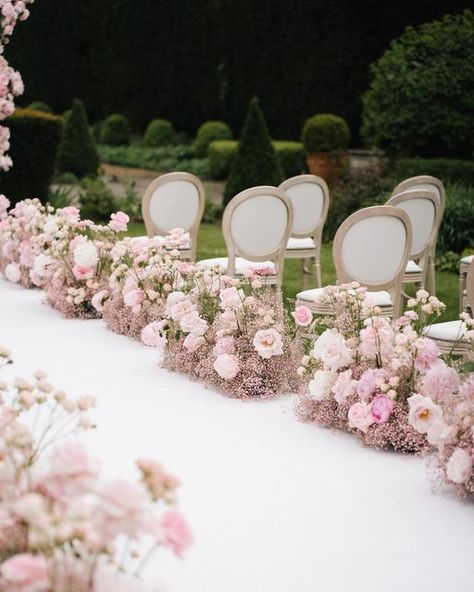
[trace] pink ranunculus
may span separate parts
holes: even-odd
[[[348,347],[344,338],[336,329],[327,329],[315,341],[313,349],[313,354],[315,358],[323,362],[325,366],[334,371],[336,371],[345,366],[347,366],[352,362],[353,356],[352,350]]]
[[[98,292],[93,296],[91,301],[92,305],[98,312],[102,312],[104,307],[104,303],[106,299],[107,299],[109,294],[107,290],[106,291],[105,289]]]
[[[396,403],[385,395],[379,395],[374,398],[371,404],[370,410],[372,417],[377,424],[385,423],[390,417],[396,405]]]
[[[427,434],[433,423],[442,419],[442,411],[440,407],[431,400],[431,398],[419,394],[415,394],[408,398],[409,409],[408,422],[415,430],[422,434]]]
[[[353,404],[349,410],[348,415],[349,427],[358,429],[365,433],[366,433],[368,429],[375,421],[371,413],[371,407],[365,401],[361,401]]]
[[[268,329],[262,329],[257,331],[254,337],[253,342],[254,347],[258,354],[264,359],[268,359],[274,356],[283,354],[283,344],[281,334],[273,328]]]
[[[123,298],[125,306],[133,307],[141,305],[143,302],[145,294],[142,289],[138,288],[139,289],[129,291],[124,294]]]
[[[216,343],[213,349],[213,354],[216,356],[223,354],[232,354],[235,349],[235,342],[234,337],[230,336],[226,336],[219,339]]]
[[[452,396],[454,392],[458,389],[460,382],[459,375],[454,368],[450,368],[445,362],[438,361],[423,376],[420,387],[420,392],[424,395],[436,401],[441,401]]]
[[[336,381],[332,388],[332,392],[334,393],[334,399],[340,404],[344,402],[347,398],[355,394],[357,386],[357,381],[352,378],[352,371],[349,369],[345,371],[340,373],[339,373]]]
[[[4,274],[7,280],[13,283],[17,283],[20,281],[21,277],[21,273],[20,269],[17,265],[13,263],[10,263],[5,267]]]
[[[192,533],[187,523],[181,513],[175,510],[166,510],[152,525],[152,533],[157,542],[171,549],[176,556],[181,557],[183,553],[193,544],[194,540]]]
[[[473,466],[473,459],[471,454],[466,449],[460,448],[456,448],[448,460],[446,467],[446,474],[448,479],[454,483],[459,484],[466,483],[471,477]]]
[[[123,212],[119,211],[116,213],[111,214],[111,219],[108,225],[114,232],[123,232],[127,230],[127,226],[130,219],[128,215]]]
[[[73,265],[72,272],[75,278],[80,281],[84,281],[93,278],[95,274],[95,267],[86,267],[79,265]]]
[[[369,398],[377,390],[379,381],[384,381],[387,375],[385,369],[374,369],[370,368],[363,373],[359,380],[357,387],[357,393],[361,398],[365,400]]]
[[[416,369],[421,372],[425,372],[430,369],[433,364],[438,360],[441,352],[435,342],[431,339],[421,337],[416,340],[415,345],[416,349],[415,366]]]
[[[150,323],[143,328],[141,334],[141,339],[144,344],[148,346],[157,348],[162,352],[166,344],[166,337],[163,335],[164,323],[163,321],[155,321]]]
[[[46,560],[42,555],[35,555],[24,553],[12,557],[4,562],[0,568],[0,572],[5,586],[5,590],[12,592],[47,592],[50,588],[50,584],[48,574],[48,568]]]
[[[239,364],[236,356],[229,354],[220,354],[216,359],[213,365],[214,369],[220,377],[226,380],[231,380],[238,374],[239,370]]]
[[[186,337],[184,340],[183,345],[189,353],[193,353],[203,345],[207,342],[202,335],[191,332]]]
[[[296,324],[303,327],[310,325],[313,319],[313,315],[310,309],[304,305],[300,305],[295,308],[294,312],[291,313],[294,319]]]

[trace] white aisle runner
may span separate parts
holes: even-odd
[[[97,430],[85,437],[91,452],[100,457],[107,477],[127,477],[133,475],[133,459],[142,456],[155,458],[184,482],[179,494],[180,507],[194,531],[196,543],[181,562],[162,550],[152,567],[156,571],[162,592],[363,592],[469,592],[473,591],[474,507],[432,490],[422,459],[364,449],[354,438],[297,422],[292,411],[293,397],[269,402],[243,402],[226,398],[184,378],[157,368],[155,351],[109,331],[101,321],[66,320],[42,302],[43,294],[0,281],[0,343],[14,352],[14,374],[28,378],[37,368],[47,371],[50,381],[73,396],[88,393],[98,396]]]

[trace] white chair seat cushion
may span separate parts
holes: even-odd
[[[147,241],[150,237],[143,235],[145,236],[136,236],[132,237],[132,241]],[[190,245],[186,246],[180,245],[177,250],[181,250],[186,251],[190,250]],[[165,238],[158,235],[155,236],[151,238]]]
[[[438,323],[431,325],[425,329],[424,334],[433,339],[443,341],[450,341],[454,342],[461,339],[466,330],[466,325],[460,320],[453,320],[455,321],[450,321]]]
[[[314,249],[315,245],[314,241],[311,237],[303,238],[294,238],[290,237],[287,244],[287,250]]]
[[[462,257],[460,261],[465,264],[470,264],[472,261],[474,257],[474,255],[467,255],[469,256]]]
[[[237,256],[235,264],[235,274],[242,275],[248,268],[255,269],[270,268],[273,270],[273,274],[276,274],[275,264],[271,261],[266,261],[258,262],[247,260]],[[218,258],[214,258],[198,261],[197,266],[202,269],[209,269],[218,266],[224,273],[227,271],[228,259],[227,257],[222,257]]]
[[[367,295],[370,299],[370,303],[372,306],[387,307],[392,307],[392,301],[389,293],[385,291],[379,291],[377,292],[367,292]],[[301,301],[310,303],[314,304],[316,299],[320,297],[323,292],[323,288],[316,288],[303,291],[297,294],[296,298]]]
[[[406,267],[405,273],[408,274],[417,273],[421,273],[422,271],[421,267],[416,263],[412,260],[409,260]]]

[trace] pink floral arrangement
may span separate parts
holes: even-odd
[[[1,382],[0,435],[0,589],[11,592],[62,592],[69,590],[84,592],[115,592],[119,590],[142,591],[144,587],[139,577],[145,565],[159,547],[166,547],[180,558],[192,542],[192,535],[184,518],[174,507],[178,481],[153,460],[141,459],[137,461],[138,482],[120,481],[100,481],[98,462],[90,457],[81,444],[63,438],[79,430],[87,430],[93,426],[87,412],[96,404],[92,396],[84,396],[74,400],[50,384],[44,372],[37,372],[33,382],[17,379],[12,387]],[[4,365],[10,362],[10,352],[0,348],[0,359]],[[130,542],[143,552],[131,551]]]
[[[35,271],[42,279],[48,302],[68,318],[98,318],[100,314],[92,302],[94,296],[101,290],[106,288],[111,268],[111,252],[119,237],[119,233],[127,230],[128,216],[121,212],[112,215],[108,226],[98,225],[88,220],[81,220],[78,208],[71,206],[57,210],[55,216],[50,218],[45,225],[43,239],[48,245],[40,255],[41,259],[35,259]]]
[[[39,276],[35,271],[35,259],[37,255],[41,255],[45,247],[45,234],[44,229],[48,219],[52,216],[52,208],[43,206],[38,199],[29,199],[18,202],[8,213],[9,200],[4,196],[0,194],[0,271],[9,282],[19,283],[25,287],[35,287],[41,284]]]
[[[238,280],[224,275],[217,269],[205,270],[195,270],[191,287],[172,291],[167,296],[163,320],[150,323],[142,330],[142,339],[146,344],[157,347],[162,355],[162,365],[171,370],[184,373],[213,387],[229,396],[241,398],[256,397],[270,397],[291,390],[299,380],[295,372],[298,355],[298,342],[294,340],[295,328],[291,318],[284,311],[281,295],[266,285],[260,276],[251,270],[245,278]]]
[[[101,314],[107,325],[113,331],[139,339],[143,328],[152,321],[162,321],[167,295],[174,290],[182,288],[184,284],[189,282],[196,266],[179,260],[179,247],[189,245],[189,234],[177,229],[168,236],[138,239],[126,238],[115,245],[111,252],[112,265],[108,287],[100,291],[94,296],[92,303]]]
[[[322,300],[336,312],[333,316],[309,322],[309,310],[299,306],[294,314],[305,331],[320,332],[314,340],[309,339],[298,373],[306,379],[306,387],[297,406],[299,418],[353,433],[366,445],[377,448],[390,448],[406,452],[423,452],[429,445],[426,434],[415,429],[411,421],[411,402],[416,393],[424,393],[428,387],[430,377],[442,363],[440,351],[433,341],[423,336],[423,329],[437,317],[445,307],[440,301],[423,290],[418,291],[416,297],[409,302],[409,310],[399,319],[392,322],[380,315],[380,310],[370,304],[370,296],[358,283],[325,288]]]

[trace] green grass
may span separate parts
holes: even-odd
[[[198,237],[197,254],[197,260],[227,255],[220,225],[201,224]],[[458,276],[452,273],[444,272],[437,272],[437,296],[448,306],[442,320],[452,320],[458,318]],[[301,264],[300,260],[286,260],[283,287],[284,295],[288,298],[294,298],[296,294],[302,287]],[[323,285],[334,284],[336,280],[335,270],[332,260],[332,243],[327,243],[322,246],[321,259],[322,279]],[[140,223],[129,224],[129,235],[136,236],[145,234],[144,226]]]

